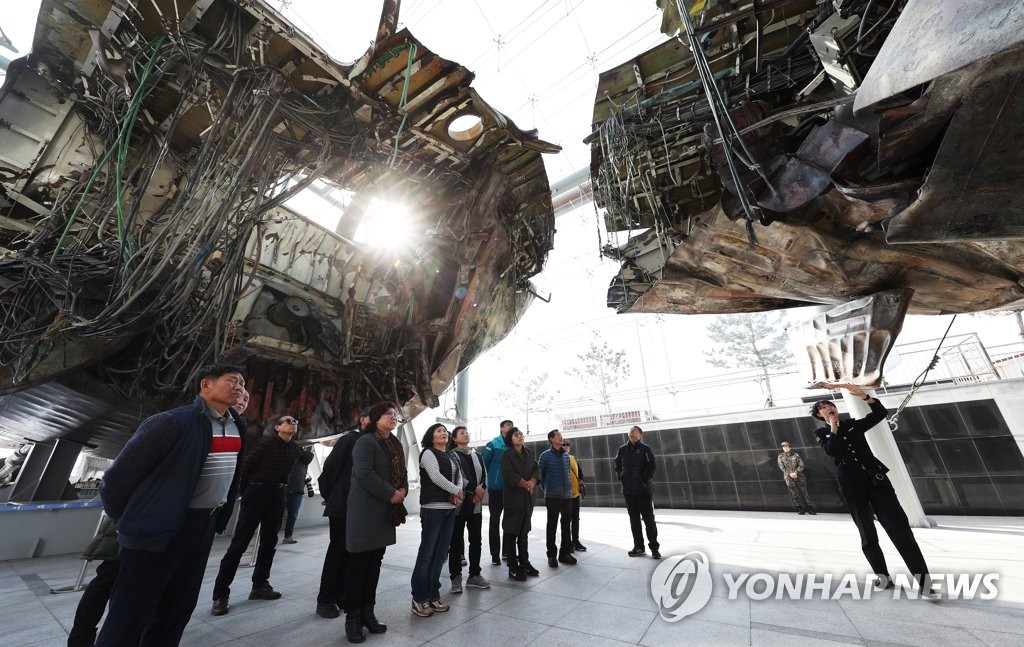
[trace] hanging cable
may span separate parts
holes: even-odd
[[[746,229],[748,240],[751,245],[757,245],[757,239],[752,224],[761,217],[760,208],[750,200],[747,188],[740,175],[736,163],[738,159],[749,169],[757,173],[768,188],[775,194],[774,188],[760,165],[749,150],[730,114],[728,102],[723,98],[712,70],[702,47],[697,39],[692,21],[684,0],[675,0],[686,38],[685,43],[689,48],[694,60],[694,65],[706,94],[712,119],[722,142],[723,152],[728,170],[736,189],[736,194],[746,219]],[[736,150],[733,146],[738,146],[740,150]]]
[[[392,169],[394,168],[400,145],[400,136],[405,126],[408,115],[407,107],[408,93],[413,64],[416,56],[417,48],[416,43],[408,42],[408,57],[403,87],[398,109],[402,116],[398,130],[395,135],[395,142],[393,151],[388,163],[388,168]]]
[[[939,352],[952,326],[956,319],[957,315],[953,315],[948,327],[940,340],[933,356],[926,367],[913,382],[909,391],[892,416],[888,420],[892,432],[896,432],[898,428],[898,421],[901,414],[916,392],[923,384],[926,379],[929,372],[937,365],[940,360]]]

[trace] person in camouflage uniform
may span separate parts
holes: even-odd
[[[789,442],[782,442],[781,447],[782,451],[778,456],[777,463],[779,468],[783,473],[785,482],[792,498],[796,509],[799,514],[816,514],[807,492],[806,479],[804,472],[804,464],[799,454],[793,452]]]

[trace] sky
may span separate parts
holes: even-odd
[[[546,268],[534,281],[552,295],[550,304],[536,300],[510,335],[471,366],[469,425],[473,438],[493,437],[500,420],[507,417],[539,434],[561,423],[555,414],[533,411],[527,426],[523,403],[503,402],[500,394],[511,378],[548,372],[556,410],[582,413],[601,410],[582,389],[578,380],[567,375],[595,336],[626,352],[632,369],[619,388],[622,395],[616,408],[685,409],[712,405],[710,395],[685,382],[720,377],[728,382],[736,374],[709,366],[704,351],[709,349],[704,330],[715,316],[618,315],[605,306],[606,289],[618,265],[600,256],[598,249],[605,239],[593,204],[586,204],[558,217],[555,244]],[[437,55],[461,64],[477,74],[473,86],[490,105],[509,116],[522,130],[538,129],[540,138],[563,146],[563,153],[544,156],[549,179],[553,183],[589,166],[590,152],[582,142],[589,132],[599,72],[618,65],[668,39],[658,31],[661,19],[654,0],[524,0],[515,3],[492,0],[403,0],[399,23]],[[375,36],[382,2],[378,0],[269,0],[271,5],[341,62],[352,62],[362,55]],[[1012,317],[960,316],[950,334],[978,333],[988,347],[1020,341]],[[28,49],[39,2],[5,2],[0,24],[22,52]],[[951,317],[908,317],[898,343],[939,339]],[[425,412],[414,423],[420,428],[438,417],[455,417],[454,393],[444,393],[441,408]],[[792,323],[813,316],[810,309],[787,311],[783,316]],[[763,397],[758,391],[749,395],[752,401]],[[735,388],[757,390],[757,384]]]

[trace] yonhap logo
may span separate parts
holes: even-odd
[[[703,552],[695,551],[685,555],[668,557],[656,568],[651,577],[651,593],[658,606],[661,617],[668,622],[676,622],[701,610],[709,601],[712,590],[712,581],[708,558]]]
[[[878,587],[875,574],[860,574],[752,572],[734,574],[722,572],[723,584],[727,589],[722,595],[723,600],[737,600],[743,598],[751,602],[766,600],[869,600],[875,596],[914,600],[991,600],[998,597],[999,573],[963,573],[927,574],[922,581],[911,575],[896,573],[887,587]],[[709,557],[699,550],[668,557],[651,573],[650,588],[662,619],[668,622],[677,622],[702,610],[710,600],[713,584]]]

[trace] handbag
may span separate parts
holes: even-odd
[[[397,527],[405,523],[406,519],[408,513],[403,503],[394,503],[389,505],[387,514],[387,518],[390,524]]]

